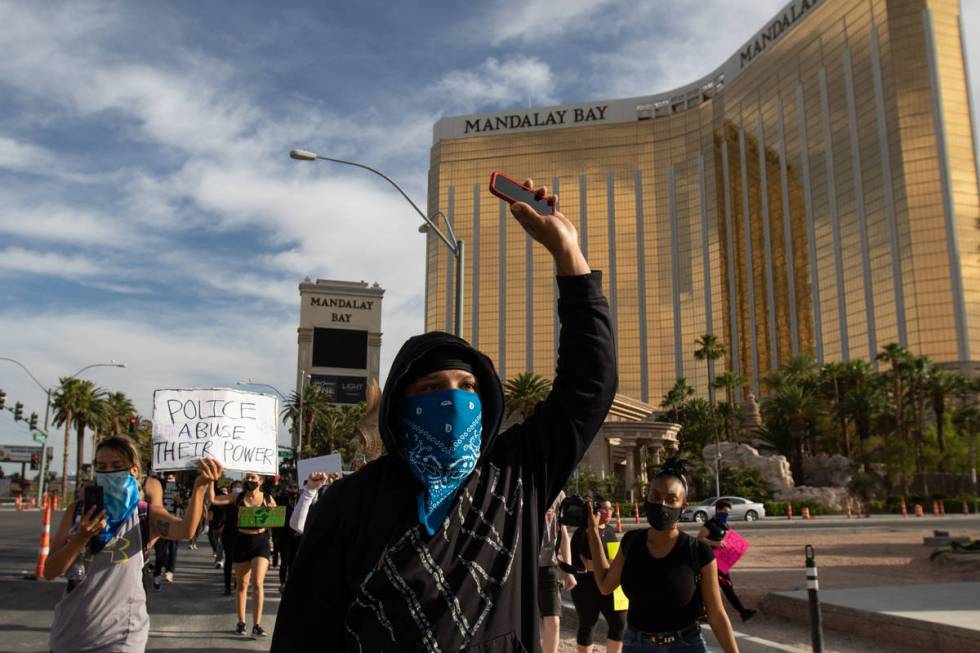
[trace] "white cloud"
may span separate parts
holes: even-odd
[[[46,149],[33,144],[15,140],[0,135],[0,169],[15,171],[24,171],[33,172],[51,164],[54,157]]]
[[[97,276],[105,272],[100,266],[88,258],[80,256],[66,255],[50,252],[13,247],[8,247],[0,251],[0,273],[24,273],[43,276],[50,276],[71,279]]]
[[[559,3],[552,0],[510,0],[499,5],[485,21],[484,29],[490,28],[492,45],[497,45],[513,41],[528,43],[533,42],[539,44],[604,20],[604,14],[610,4],[614,4],[615,0],[563,0]],[[555,47],[564,47],[560,41],[555,40]],[[631,2],[634,6],[639,3]]]
[[[5,208],[0,214],[0,233],[41,241],[60,242],[88,245],[97,245],[110,248],[133,244],[142,238],[137,232],[131,229],[119,218],[59,204],[53,204],[28,207],[14,205],[15,200],[4,194],[0,194],[0,200]]]
[[[501,60],[494,57],[487,58],[479,67],[468,70],[456,70],[449,73],[434,85],[432,92],[444,102],[445,106],[459,112],[468,113],[488,105],[520,106],[526,103],[535,104],[553,104],[557,102],[555,93],[555,80],[550,66],[545,62],[533,57],[510,56]]]

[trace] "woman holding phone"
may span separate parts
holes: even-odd
[[[248,585],[251,585],[253,602],[253,627],[251,633],[253,639],[265,636],[265,632],[261,625],[264,603],[264,580],[269,567],[271,555],[271,544],[269,528],[243,528],[239,527],[232,548],[232,559],[236,580],[236,611],[238,619],[236,631],[239,635],[247,636],[245,617]],[[277,504],[274,499],[262,491],[262,477],[255,473],[247,473],[242,484],[243,491],[236,495],[214,496],[213,485],[209,490],[209,498],[213,506],[234,506],[235,510],[227,515],[227,519],[239,523],[239,513],[242,507],[273,507]]]
[[[54,653],[83,650],[96,653],[135,653],[145,651],[149,628],[143,579],[144,554],[158,538],[180,540],[190,538],[201,516],[206,488],[223,473],[219,462],[209,459],[198,460],[200,471],[185,515],[180,520],[166,512],[161,505],[139,500],[140,454],[134,442],[126,436],[113,436],[99,443],[95,454],[96,484],[101,490],[101,506],[98,501],[99,492],[89,492],[90,506],[79,500],[68,507],[51,542],[51,551],[44,565],[43,578],[52,580],[73,569],[75,579],[55,607],[48,648]]]

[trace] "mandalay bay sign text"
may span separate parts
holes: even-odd
[[[488,133],[498,131],[559,126],[583,123],[589,123],[605,121],[608,104],[545,111],[537,111],[523,112],[469,119],[465,120],[464,134],[479,133]]]
[[[797,0],[791,4],[778,16],[774,19],[749,42],[740,52],[739,64],[742,69],[757,56],[763,52],[773,43],[786,33],[816,5],[821,0]]]

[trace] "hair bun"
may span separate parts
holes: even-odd
[[[689,464],[689,462],[678,457],[673,457],[662,463],[661,471],[682,476],[686,476],[686,468]]]

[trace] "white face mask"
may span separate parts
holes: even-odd
[[[242,492],[242,488],[240,487],[234,487],[236,488],[232,488],[231,491],[233,494],[237,494]]]

